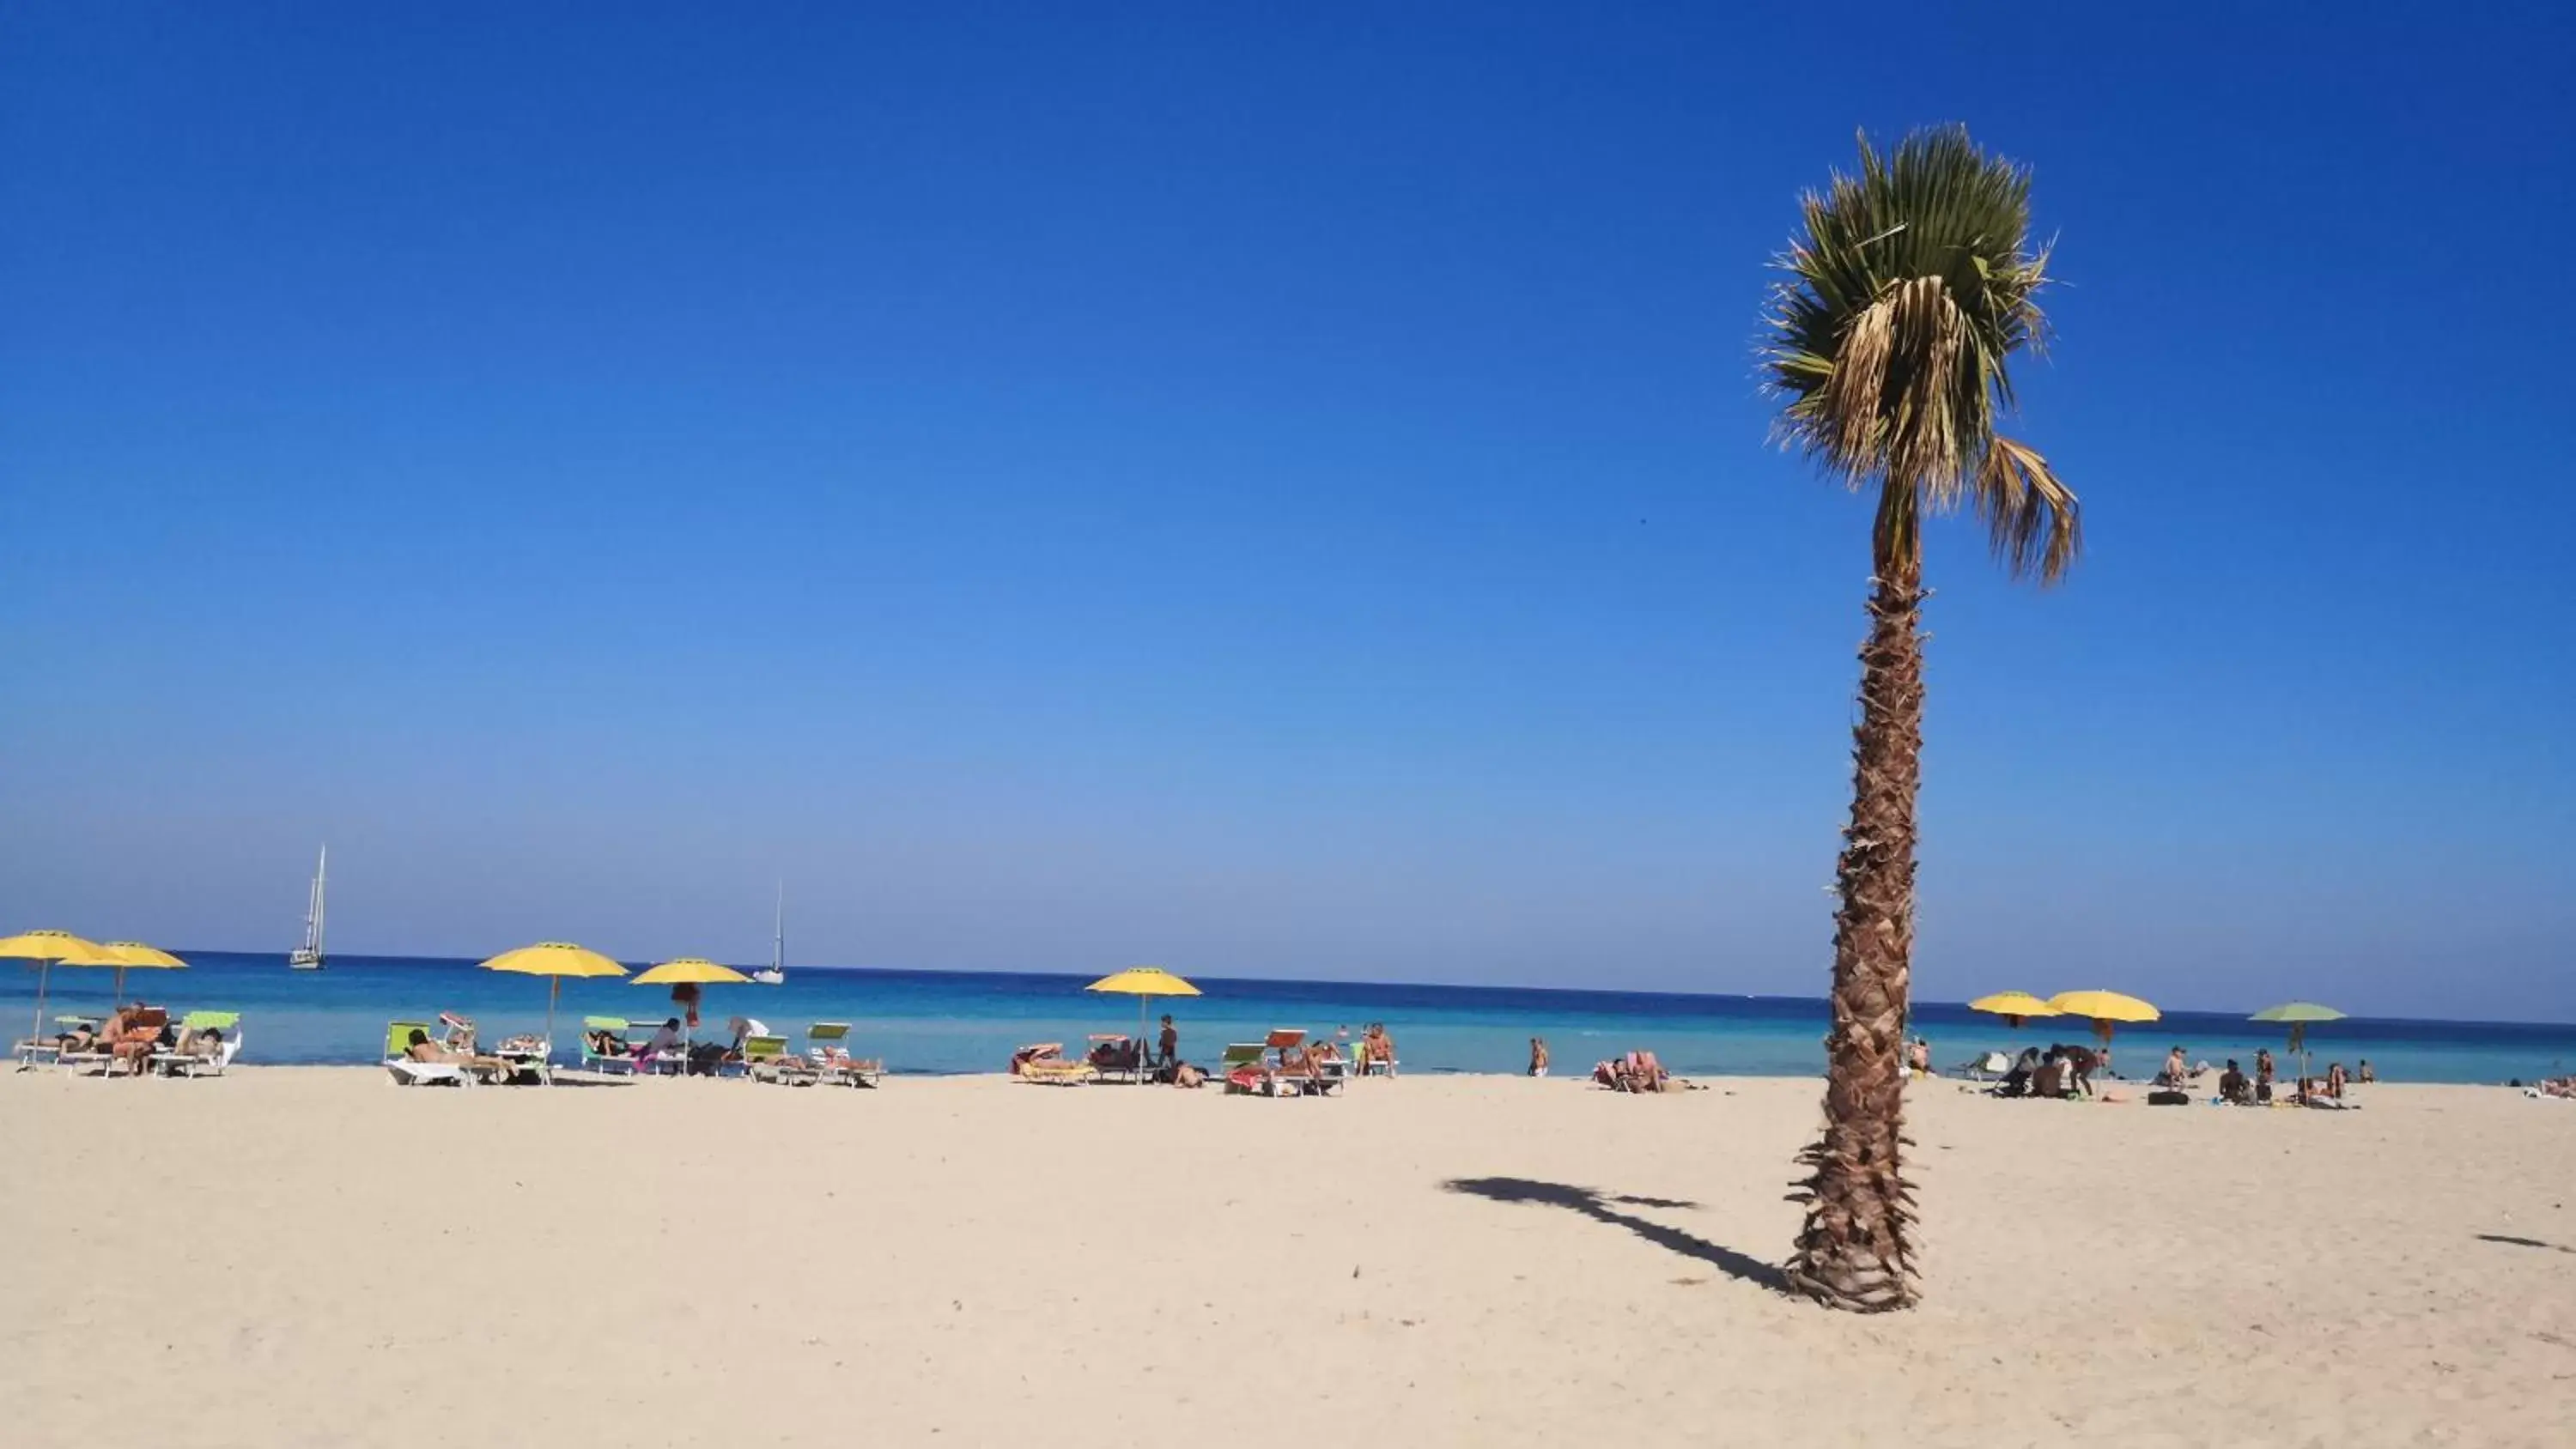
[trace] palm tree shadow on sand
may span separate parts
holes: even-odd
[[[1507,1177],[1448,1179],[1442,1189],[1508,1204],[1536,1203],[1568,1209],[1600,1222],[1620,1227],[1669,1251],[1710,1264],[1725,1275],[1777,1292],[1788,1291],[1779,1268],[1693,1234],[1617,1210],[1621,1207],[1692,1209],[1699,1204],[1682,1200],[1611,1194],[1573,1185]]]

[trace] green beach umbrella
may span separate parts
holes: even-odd
[[[2297,1001],[2268,1007],[2253,1014],[2249,1020],[2290,1026],[2287,1049],[2302,1056],[2301,1075],[2303,1079],[2309,1075],[2305,1033],[2307,1024],[2345,1019],[2346,1013],[2316,1003]]]

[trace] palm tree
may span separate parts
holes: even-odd
[[[1995,433],[1997,415],[2015,407],[2007,366],[2016,352],[2040,349],[2046,327],[2034,299],[2046,282],[2047,249],[2029,240],[2028,170],[1984,153],[1956,126],[1914,132],[1885,154],[1860,137],[1860,171],[1802,199],[1804,231],[1780,260],[1760,356],[1768,388],[1783,400],[1776,434],[1856,491],[1876,489],[1868,634],[1863,647],[1853,802],[1841,857],[1822,1137],[1801,1155],[1806,1221],[1784,1275],[1795,1289],[1827,1305],[1870,1312],[1912,1303],[1911,1191],[1901,1172],[1901,1059],[1908,1004],[1921,730],[1922,519],[1970,505],[1986,526],[1996,557],[2015,575],[2056,583],[2080,551],[2079,503],[2034,449]]]

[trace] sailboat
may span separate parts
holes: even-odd
[[[783,883],[779,888],[774,929],[772,961],[769,966],[751,973],[751,979],[755,984],[776,985],[784,983],[783,888]]]
[[[327,873],[327,845],[321,848],[316,874],[311,883],[302,944],[289,955],[287,964],[294,970],[319,970],[324,968],[325,880]]]

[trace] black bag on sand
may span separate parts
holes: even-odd
[[[2150,1092],[2146,1100],[2150,1106],[2181,1106],[2190,1104],[2191,1099],[2188,1093],[2180,1090],[2160,1090]]]

